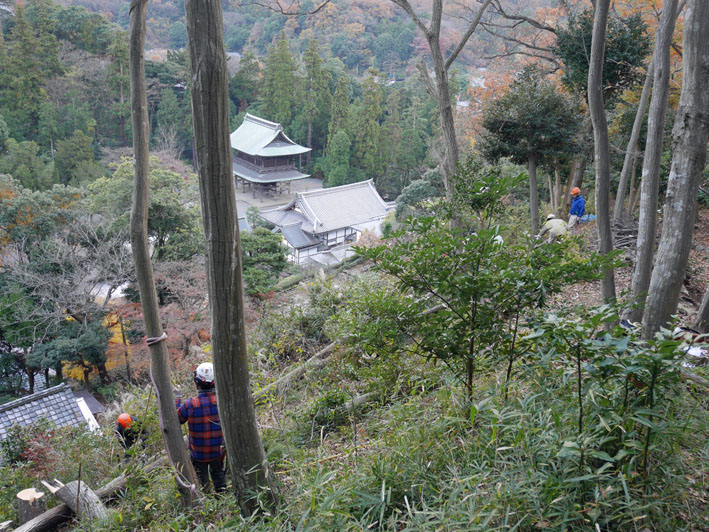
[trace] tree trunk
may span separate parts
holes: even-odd
[[[574,158],[571,170],[561,203],[560,214],[566,217],[570,209],[571,201],[571,196],[570,192],[573,187],[581,187],[582,182],[587,162],[587,157],[585,153]]]
[[[676,310],[690,248],[697,206],[697,195],[706,161],[707,140],[709,133],[709,41],[706,37],[706,29],[709,25],[709,3],[704,0],[688,0],[684,29],[683,56],[683,84],[673,131],[672,150],[673,154],[663,214],[663,229],[648,292],[646,307],[643,317],[643,338],[651,338],[660,327],[668,322]]]
[[[130,223],[131,245],[139,287],[142,311],[147,336],[157,339],[163,336],[147,236],[147,228],[149,181],[149,134],[144,63],[145,27],[147,0],[132,0],[130,10],[130,60],[131,104],[135,166],[134,190]],[[166,345],[164,341],[157,341],[150,345],[151,363],[150,372],[156,395],[161,431],[168,457],[177,472],[178,485],[186,503],[191,504],[191,494],[197,493],[197,477],[187,453],[175,407]]]
[[[68,483],[55,492],[55,496],[72,509],[78,519],[92,520],[97,519],[104,520],[108,518],[108,512],[98,496],[85,482],[73,481]]]
[[[554,196],[552,204],[554,213],[559,216],[560,212],[562,184],[561,183],[561,173],[558,164],[555,169],[555,177]]]
[[[435,99],[438,106],[440,118],[444,152],[440,167],[442,179],[446,190],[446,196],[449,201],[453,192],[450,178],[456,173],[459,149],[457,143],[452,105],[450,95],[448,72],[450,67],[474,32],[485,10],[490,4],[492,0],[485,0],[478,10],[476,15],[469,24],[465,32],[447,59],[444,58],[440,42],[441,24],[443,12],[443,0],[433,0],[430,15],[430,26],[427,27],[415,12],[409,0],[390,0],[396,5],[404,9],[409,16],[426,37],[431,55],[435,81],[435,88],[432,83],[424,63],[419,63],[423,81],[429,95]]]
[[[221,3],[207,0],[187,0],[185,5],[193,86],[191,91],[195,142],[206,243],[208,288],[212,324],[211,328],[218,403],[233,486],[243,511],[250,513],[259,507],[255,495],[269,489],[267,497],[275,505],[276,497],[272,476],[258,430],[253,398],[251,393],[244,322],[242,267],[228,121],[228,77],[224,47]]]
[[[312,150],[312,120],[308,120],[307,137],[307,147],[311,149],[311,151],[308,151],[306,155],[306,165],[310,166]]]
[[[27,373],[28,379],[28,391],[30,395],[34,393],[35,383],[35,372],[33,368],[26,367],[25,370],[26,375]]]
[[[98,364],[98,370],[101,382],[101,383],[105,385],[110,383],[111,381],[105,363],[100,363],[102,364]]]
[[[528,159],[528,165],[527,165],[529,176],[530,210],[531,230],[531,235],[536,235],[539,225],[538,188],[536,166],[536,156],[530,155]]]
[[[610,177],[609,148],[608,128],[603,101],[602,84],[602,72],[606,35],[606,26],[610,0],[598,0],[596,4],[592,40],[591,54],[588,79],[588,95],[589,109],[593,126],[596,175],[596,217],[599,245],[599,253],[605,255],[611,252],[613,247],[610,218],[609,203]],[[604,270],[601,282],[601,294],[604,301],[608,303],[615,303],[615,288],[613,267]]]
[[[703,334],[709,333],[709,288],[707,288],[703,297],[698,314],[696,320],[694,324],[694,328]]]
[[[635,208],[636,201],[638,198],[638,190],[635,181],[636,177],[637,161],[637,157],[634,156],[631,169],[628,199],[628,208],[623,210],[624,216],[624,220],[631,221],[633,220],[633,215]]]
[[[17,496],[19,521],[21,525],[40,515],[46,511],[46,499],[43,498],[44,493],[38,491],[33,488],[28,488],[17,493]]]
[[[645,113],[649,99],[654,70],[654,60],[651,59],[647,71],[645,80],[629,141],[626,148],[623,166],[621,171],[614,209],[613,216],[614,223],[620,223],[624,218],[625,197],[631,169],[636,159],[636,155],[638,147],[638,141],[644,120]]]
[[[632,321],[640,321],[642,317],[642,310],[649,285],[654,251],[657,219],[657,207],[659,191],[659,177],[663,143],[663,137],[669,88],[670,52],[677,0],[665,0],[656,38],[655,50],[652,61],[654,68],[653,91],[648,120],[648,132],[642,171],[639,222],[635,263],[631,287],[632,301],[638,305],[630,310],[627,317]]]
[[[446,199],[451,200],[453,189],[450,180],[457,170],[457,166],[459,150],[457,140],[447,72],[440,46],[439,34],[430,33],[428,40],[432,58],[437,91],[436,95],[441,124],[441,130],[444,151],[441,172],[446,191]],[[439,18],[441,14],[439,10],[438,14]]]

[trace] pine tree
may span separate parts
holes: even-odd
[[[379,119],[382,112],[382,88],[379,80],[380,74],[376,69],[370,68],[363,83],[362,108],[355,133],[354,150],[357,165],[364,171],[368,178],[376,177],[381,166],[380,139],[380,129]]]
[[[23,7],[16,7],[15,24],[11,33],[7,48],[7,54],[3,62],[3,71],[7,73],[0,88],[0,107],[8,110],[5,118],[11,132],[11,136],[19,138],[35,139],[37,135],[40,105],[46,99],[45,84],[45,79],[39,54],[40,42],[25,19]]]
[[[128,63],[129,53],[127,39],[124,32],[116,32],[110,45],[107,53],[111,61],[108,71],[109,75],[108,82],[113,92],[113,100],[111,113],[115,119],[118,134],[121,138],[124,145],[128,143],[129,136],[131,133],[128,122],[130,117],[129,96],[130,91],[129,80],[129,70]]]
[[[340,130],[334,136],[328,149],[327,162],[328,172],[326,186],[330,187],[343,185],[349,183],[350,169],[350,159],[351,141],[346,131]]]
[[[317,41],[311,40],[304,54],[303,59],[305,65],[304,96],[305,104],[303,110],[307,124],[307,148],[313,148],[313,126],[316,121],[327,123],[327,117],[331,104],[331,96],[329,90],[329,72],[322,69],[322,59],[319,54]],[[307,164],[310,163],[311,152],[307,153]]]
[[[289,48],[288,40],[284,35],[270,48],[264,72],[264,83],[262,101],[262,107],[265,111],[266,117],[281,124],[285,127],[289,125],[293,117],[297,82],[295,62]]]
[[[335,92],[332,100],[328,136],[328,141],[327,145],[329,146],[337,132],[347,127],[349,102],[349,83],[346,76],[342,75],[338,80]]]
[[[27,13],[27,18],[33,27],[39,43],[39,47],[37,51],[42,65],[44,76],[48,78],[62,74],[64,70],[58,55],[58,44],[57,39],[54,33],[56,22],[52,17],[50,12],[55,6],[50,0],[33,0],[28,4]]]

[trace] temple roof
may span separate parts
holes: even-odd
[[[346,227],[356,227],[378,219],[384,218],[387,213],[387,205],[378,193],[371,179],[367,181],[329,188],[296,193],[294,200],[289,204],[276,209],[261,212],[262,217],[280,227],[300,223],[300,227],[305,231],[312,234],[318,234]]]
[[[232,148],[253,156],[268,157],[295,155],[306,153],[311,149],[297,144],[286,136],[281,125],[246,113],[243,123],[230,136]]]
[[[280,228],[282,234],[286,241],[293,247],[298,249],[317,245],[321,242],[310,234],[304,232],[300,223],[286,226]]]
[[[61,384],[37,393],[23,397],[0,406],[0,441],[6,438],[10,427],[16,424],[26,426],[44,418],[58,427],[83,425],[87,422],[71,389],[65,384]]]

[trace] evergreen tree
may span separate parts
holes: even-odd
[[[288,40],[283,34],[275,45],[270,48],[264,72],[263,91],[261,106],[266,117],[281,124],[286,128],[291,124],[295,104],[297,79],[295,62],[289,48]]]
[[[43,72],[45,77],[50,78],[63,73],[63,69],[58,54],[58,43],[55,34],[56,23],[51,12],[57,8],[50,0],[32,0],[27,7],[27,18],[33,27],[39,43],[39,48],[37,52],[41,60]]]
[[[244,53],[239,64],[239,69],[229,81],[229,93],[230,99],[237,108],[238,114],[246,111],[250,104],[257,99],[261,83],[261,68],[258,59],[252,50],[247,50]]]
[[[83,163],[94,161],[94,151],[92,143],[92,139],[81,130],[76,130],[70,138],[57,141],[57,150],[55,158],[57,179],[63,184],[76,183],[84,181],[79,171]]]
[[[117,134],[123,145],[128,144],[132,132],[129,123],[130,112],[129,99],[130,88],[129,83],[129,70],[128,61],[129,53],[127,40],[124,32],[116,32],[107,52],[111,62],[108,68],[108,83],[113,92],[113,99],[111,109],[112,121],[115,125]]]
[[[24,17],[24,8],[16,7],[15,21],[1,67],[4,73],[0,87],[0,105],[6,112],[5,119],[10,129],[11,136],[18,138],[35,139],[37,135],[39,116],[39,107],[46,98],[45,86],[46,80],[42,67],[40,52],[42,46]]]
[[[45,161],[39,154],[40,147],[33,141],[24,141],[18,142],[10,137],[6,142],[6,154],[0,158],[0,174],[9,174],[25,188],[33,190],[44,190],[51,187],[53,170],[53,165]]]
[[[318,42],[311,39],[303,57],[305,68],[304,91],[304,106],[303,111],[307,124],[307,147],[313,148],[313,127],[317,120],[318,125],[327,123],[327,118],[331,105],[331,96],[329,90],[329,72],[323,69],[322,60],[318,52]],[[307,153],[307,164],[310,163],[311,152]],[[317,130],[324,129],[320,126]]]
[[[328,148],[328,153],[326,159],[326,165],[328,172],[326,184],[327,187],[339,186],[349,183],[351,174],[350,163],[351,141],[345,130],[340,130],[334,136]]]
[[[536,233],[538,226],[538,193],[536,167],[570,152],[579,126],[578,106],[569,98],[557,91],[552,83],[544,79],[542,74],[535,66],[529,66],[521,73],[503,96],[492,103],[484,112],[483,126],[486,130],[480,141],[480,150],[487,159],[495,161],[503,157],[509,157],[518,164],[527,164],[530,180],[530,213],[532,234]]]
[[[161,98],[156,115],[157,126],[156,131],[156,136],[165,135],[173,135],[177,139],[179,135],[180,142],[183,142],[184,132],[184,125],[189,123],[188,117],[184,113],[181,105],[173,89],[170,87],[163,89],[161,94]]]
[[[382,87],[379,81],[380,73],[371,67],[367,72],[367,76],[363,82],[362,107],[355,132],[354,146],[355,164],[364,171],[367,178],[375,178],[381,169],[380,128],[379,119],[382,112]]]
[[[349,92],[349,83],[345,75],[338,78],[336,89],[332,100],[328,136],[328,147],[337,132],[346,128],[348,120],[349,104],[350,99]]]

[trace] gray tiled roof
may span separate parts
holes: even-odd
[[[295,155],[310,152],[309,148],[298,145],[286,136],[281,125],[252,115],[247,113],[240,127],[230,134],[231,147],[247,154],[269,157],[274,156]]]
[[[0,441],[6,438],[9,428],[14,424],[29,425],[43,418],[51,422],[57,427],[70,426],[77,426],[86,423],[72,391],[66,383],[56,386],[2,405],[0,405]]]
[[[320,241],[302,230],[300,224],[295,224],[293,225],[281,227],[281,232],[288,243],[293,247],[297,249],[315,246],[319,244]]]
[[[79,398],[83,398],[90,410],[93,415],[99,414],[104,412],[105,408],[89,391],[85,390],[80,390],[72,392],[77,399]]]
[[[387,213],[387,205],[378,193],[372,180],[330,188],[296,193],[295,202],[295,207],[304,214],[313,225],[307,230],[315,234],[322,233],[345,227],[350,227],[384,218]]]

